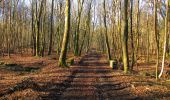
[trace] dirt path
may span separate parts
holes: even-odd
[[[17,59],[16,63],[19,64],[23,63],[25,67],[36,66],[41,69],[34,72],[30,72],[24,73],[19,71],[13,71],[6,69],[0,68],[0,100],[41,100],[156,100],[154,99],[163,100],[170,100],[169,83],[165,84],[156,81],[154,77],[150,76],[141,76],[140,73],[125,74],[120,70],[112,70],[107,62],[105,55],[93,52],[93,53],[87,55],[82,58],[79,64],[72,66],[69,68],[62,68],[58,67],[56,60],[52,60],[47,58],[43,59],[33,58],[34,57],[29,58],[25,58],[27,61],[22,62],[22,59]],[[145,71],[147,72],[150,70],[146,69]],[[32,64],[26,64],[31,63]],[[39,62],[44,62],[42,63]]]
[[[55,88],[47,97],[43,97],[43,99],[50,99],[48,98],[54,99],[65,100],[63,99],[72,100],[96,100],[103,100],[107,99],[108,100],[112,100],[135,99],[135,97],[131,95],[128,91],[129,86],[127,84],[121,83],[116,81],[116,78],[114,81],[114,76],[113,72],[106,62],[105,61],[101,61],[102,57],[100,54],[94,53],[83,57],[80,66],[73,66],[71,67],[72,71],[72,73],[69,77],[68,75],[68,79],[63,82],[60,86],[55,86],[59,88],[57,89]]]

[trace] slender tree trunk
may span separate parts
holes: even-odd
[[[137,0],[137,10],[136,23],[137,24],[136,27],[136,36],[137,34],[136,39],[137,43],[136,44],[136,51],[135,49],[136,53],[136,65],[138,68],[138,63],[139,49],[139,45],[140,41],[139,38],[140,40],[139,35],[139,16],[140,18],[139,14],[140,16],[139,9],[140,4],[139,6],[140,0]]]
[[[7,30],[8,34],[7,32],[8,36],[8,45],[7,43],[8,49],[8,57],[10,57],[11,45],[11,30],[12,26],[11,28],[12,19],[11,15],[12,5],[12,1],[8,1],[9,5],[8,3],[8,21]]]
[[[149,13],[147,11],[147,63],[149,66],[149,55],[150,43],[149,30]]]
[[[122,44],[122,40],[120,39],[122,38],[121,34],[122,32],[121,33],[122,29],[121,26],[122,28],[121,19],[122,21],[121,10],[122,10],[121,7],[122,9],[121,1],[119,1],[119,13],[118,26],[119,40],[120,40],[119,43]],[[119,60],[121,61],[122,60],[122,56],[123,52],[121,47],[123,46],[120,46],[119,51]]]
[[[66,61],[67,51],[68,46],[69,36],[70,32],[69,34],[70,30],[70,4],[71,6],[70,0],[66,0],[65,16],[65,27],[63,40],[62,45],[61,53],[59,59],[59,66],[63,67],[67,67]]]
[[[111,60],[112,59],[111,56],[109,42],[108,37],[108,33],[106,19],[106,4],[105,0],[104,0],[103,4],[104,12],[104,20],[103,18],[104,22],[104,24],[105,30],[104,28],[105,36],[106,46],[107,50],[108,60]]]
[[[131,11],[130,18],[131,23],[130,21],[130,26],[131,40],[131,44],[132,52],[131,50],[132,54],[131,61],[132,59],[131,64],[131,70],[130,68],[131,72],[133,70],[134,62],[134,42],[133,29],[133,0],[131,0],[131,5],[130,3],[131,7]]]
[[[90,25],[91,19],[91,15],[92,1],[94,0],[91,0],[89,4],[88,9],[87,16],[88,14],[86,21],[85,27],[86,27],[85,33],[83,37],[83,39],[80,49],[79,55],[81,56],[83,49],[83,47],[86,41],[85,42],[86,38],[88,32],[90,35]],[[88,39],[87,38],[87,40],[88,40]]]
[[[39,26],[38,17],[38,13],[37,8],[38,10],[38,6],[37,2],[39,1],[36,0],[35,3],[36,3],[35,5],[36,7],[35,8],[36,12],[35,10],[36,14],[34,15],[35,17],[34,16],[35,22],[35,31],[36,37],[35,35],[36,43],[36,56],[39,56]]]
[[[165,29],[164,42],[164,46],[163,55],[162,64],[162,68],[160,73],[159,76],[160,79],[163,73],[164,67],[164,65],[166,54],[167,40],[168,26],[169,28],[168,23],[170,23],[169,19],[170,20],[169,16],[170,18],[169,14],[170,16],[169,6],[170,8],[170,0],[167,0],[166,5],[166,11],[165,24]]]
[[[51,55],[52,47],[52,43],[53,39],[52,41],[53,35],[53,20],[54,6],[54,0],[52,0],[51,14],[51,28],[50,37],[50,41],[49,48],[48,55]]]
[[[35,23],[36,25],[35,20],[35,16],[34,18],[35,14],[35,10],[34,3],[36,1],[32,0],[32,35],[33,43],[32,41],[33,45],[33,56],[36,56],[36,43],[35,30]]]
[[[157,55],[156,68],[156,81],[158,78],[158,74],[159,60],[159,40],[157,28],[157,0],[154,0],[154,30],[156,42],[156,49]]]
[[[2,18],[3,16],[2,21],[3,26],[2,29],[3,27],[2,32],[5,33],[5,29],[4,26],[5,28],[4,22],[5,24],[5,1],[3,0],[2,3],[2,8],[3,6],[2,11]],[[2,52],[2,57],[4,57],[5,45],[4,41],[3,43],[2,41],[2,47],[3,45]],[[3,41],[5,40],[5,35],[3,34],[2,33]]]
[[[123,16],[124,14],[123,18],[123,22],[122,37],[122,43],[123,57],[124,68],[124,72],[127,73],[128,72],[129,64],[128,49],[128,1],[130,0],[124,0],[124,11]]]
[[[82,0],[78,0],[78,11],[77,24],[75,38],[75,56],[79,56],[79,32],[81,31],[79,31],[81,19],[81,16],[83,9],[84,0],[80,1]]]
[[[45,41],[45,37],[46,27],[47,23],[46,25],[46,21],[47,9],[46,11],[47,5],[47,0],[44,0],[43,5],[43,9],[42,7],[43,11],[43,15],[42,13],[43,16],[41,20],[42,20],[41,25],[41,56],[44,57]]]

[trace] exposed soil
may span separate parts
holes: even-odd
[[[20,99],[26,100],[24,99],[33,100],[49,99],[60,100],[106,100],[136,100],[145,99],[152,100],[159,99],[166,100],[170,99],[170,84],[164,80],[155,81],[155,78],[150,75],[146,76],[142,76],[138,71],[148,71],[147,66],[141,67],[141,66],[132,74],[125,74],[120,70],[113,70],[107,65],[109,65],[106,60],[106,56],[94,52],[87,55],[85,55],[80,59],[77,60],[75,65],[71,66],[68,68],[61,68],[57,67],[57,61],[49,57],[42,58],[28,57],[17,57],[7,58],[1,59],[5,62],[14,62],[18,65],[22,66],[23,68],[28,67],[35,68],[39,68],[35,71],[19,71],[7,69],[3,67],[0,67],[0,99]],[[153,67],[148,67],[151,69]]]

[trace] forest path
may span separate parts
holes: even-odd
[[[72,73],[69,77],[68,75],[68,79],[64,81],[63,85],[60,88],[60,93],[55,92],[50,94],[48,98],[47,96],[48,100],[51,96],[51,99],[68,100],[106,100],[104,99],[110,100],[114,100],[135,99],[135,97],[130,94],[128,90],[129,88],[129,86],[128,85],[124,83],[118,82],[113,78],[115,77],[119,77],[113,74],[115,73],[112,70],[105,61],[102,60],[104,59],[102,55],[97,53],[92,53],[83,57],[80,64],[76,66],[72,66],[71,69],[72,69]]]

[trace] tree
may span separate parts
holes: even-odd
[[[36,56],[36,41],[35,28],[35,23],[36,25],[35,20],[35,0],[32,0],[31,3],[31,9],[32,15],[31,13],[32,17],[31,23],[32,25],[31,24],[32,28],[32,36],[33,42],[33,46],[34,52],[33,50],[33,55]]]
[[[80,38],[79,33],[81,31],[79,31],[81,19],[81,16],[83,9],[84,0],[77,0],[78,2],[78,10],[77,23],[76,31],[75,38],[75,45],[74,43],[75,47],[75,51],[74,52],[75,56],[79,56],[79,36]]]
[[[50,37],[50,41],[49,48],[48,55],[51,55],[52,47],[52,43],[53,39],[52,41],[53,35],[53,20],[54,6],[54,0],[52,0],[51,13],[51,28]]]
[[[46,0],[41,0],[40,5],[37,0],[35,1],[36,2],[32,1],[33,5],[35,2],[35,5],[33,7],[34,15],[33,13],[34,19],[33,17],[34,21],[33,20],[32,25],[34,25],[34,31],[32,32],[35,32],[35,43],[36,41],[35,45],[35,49],[36,53],[35,54],[37,57],[40,56],[40,50],[42,51],[42,47],[43,43],[42,44],[43,39],[42,41],[43,32],[42,31],[43,27],[41,26],[43,26],[42,17],[44,13],[44,7],[46,3]],[[40,44],[40,36],[41,34],[41,44]],[[40,46],[41,45],[41,48],[40,47]]]
[[[86,42],[90,39],[88,37],[90,36],[88,36],[90,33],[91,28],[90,30],[91,20],[91,14],[92,4],[93,0],[92,0],[90,1],[89,1],[87,9],[87,16],[85,17],[87,17],[85,21],[85,33],[83,37],[82,44],[81,42],[80,49],[79,56],[81,56],[83,50],[83,46],[85,46],[85,42],[88,43]],[[88,34],[88,35],[87,36],[87,34]]]
[[[135,49],[136,53],[136,64],[138,67],[138,58],[139,54],[138,56],[139,52],[139,46],[140,40],[138,39],[140,39],[139,35],[140,37],[139,32],[139,25],[140,17],[139,19],[140,15],[139,9],[140,3],[139,5],[140,1],[141,0],[137,0],[137,8],[136,21],[136,43],[137,41],[136,46],[136,51]]]
[[[130,10],[131,8],[130,19],[130,26],[131,40],[131,45],[132,51],[132,55],[131,60],[132,58],[131,67],[131,72],[133,70],[134,62],[134,42],[133,29],[133,0],[130,0],[130,6],[131,4]]]
[[[122,31],[121,35],[122,33],[122,43],[123,57],[122,56],[123,60],[124,68],[124,72],[127,73],[128,72],[129,64],[128,49],[128,1],[130,0],[124,0],[124,9],[123,13],[124,17],[123,15],[123,20],[122,25],[123,23],[122,28],[123,28]]]
[[[154,0],[154,30],[156,42],[157,58],[156,65],[156,81],[158,78],[158,74],[159,60],[159,38],[157,28],[157,0]]]
[[[62,45],[61,51],[59,59],[59,66],[66,67],[67,66],[66,62],[67,50],[69,38],[70,26],[70,4],[71,6],[70,0],[66,0],[65,15],[65,24],[64,35]]]
[[[147,64],[149,64],[149,52],[150,46],[150,42],[149,39],[150,41],[149,30],[149,12],[147,12]],[[147,9],[148,11],[149,4],[148,2],[148,6]]]
[[[104,30],[105,36],[106,46],[107,50],[108,60],[111,60],[112,59],[111,56],[109,43],[108,38],[108,33],[106,19],[106,4],[105,0],[104,0],[103,5],[104,13],[103,17],[104,23]]]
[[[160,79],[163,73],[164,67],[164,65],[165,60],[167,45],[167,40],[168,28],[168,26],[169,28],[168,23],[170,23],[170,13],[169,9],[170,5],[170,0],[167,0],[166,5],[166,11],[165,24],[165,28],[164,41],[164,45],[163,56],[162,63],[162,67],[161,71],[159,75],[159,77]]]

